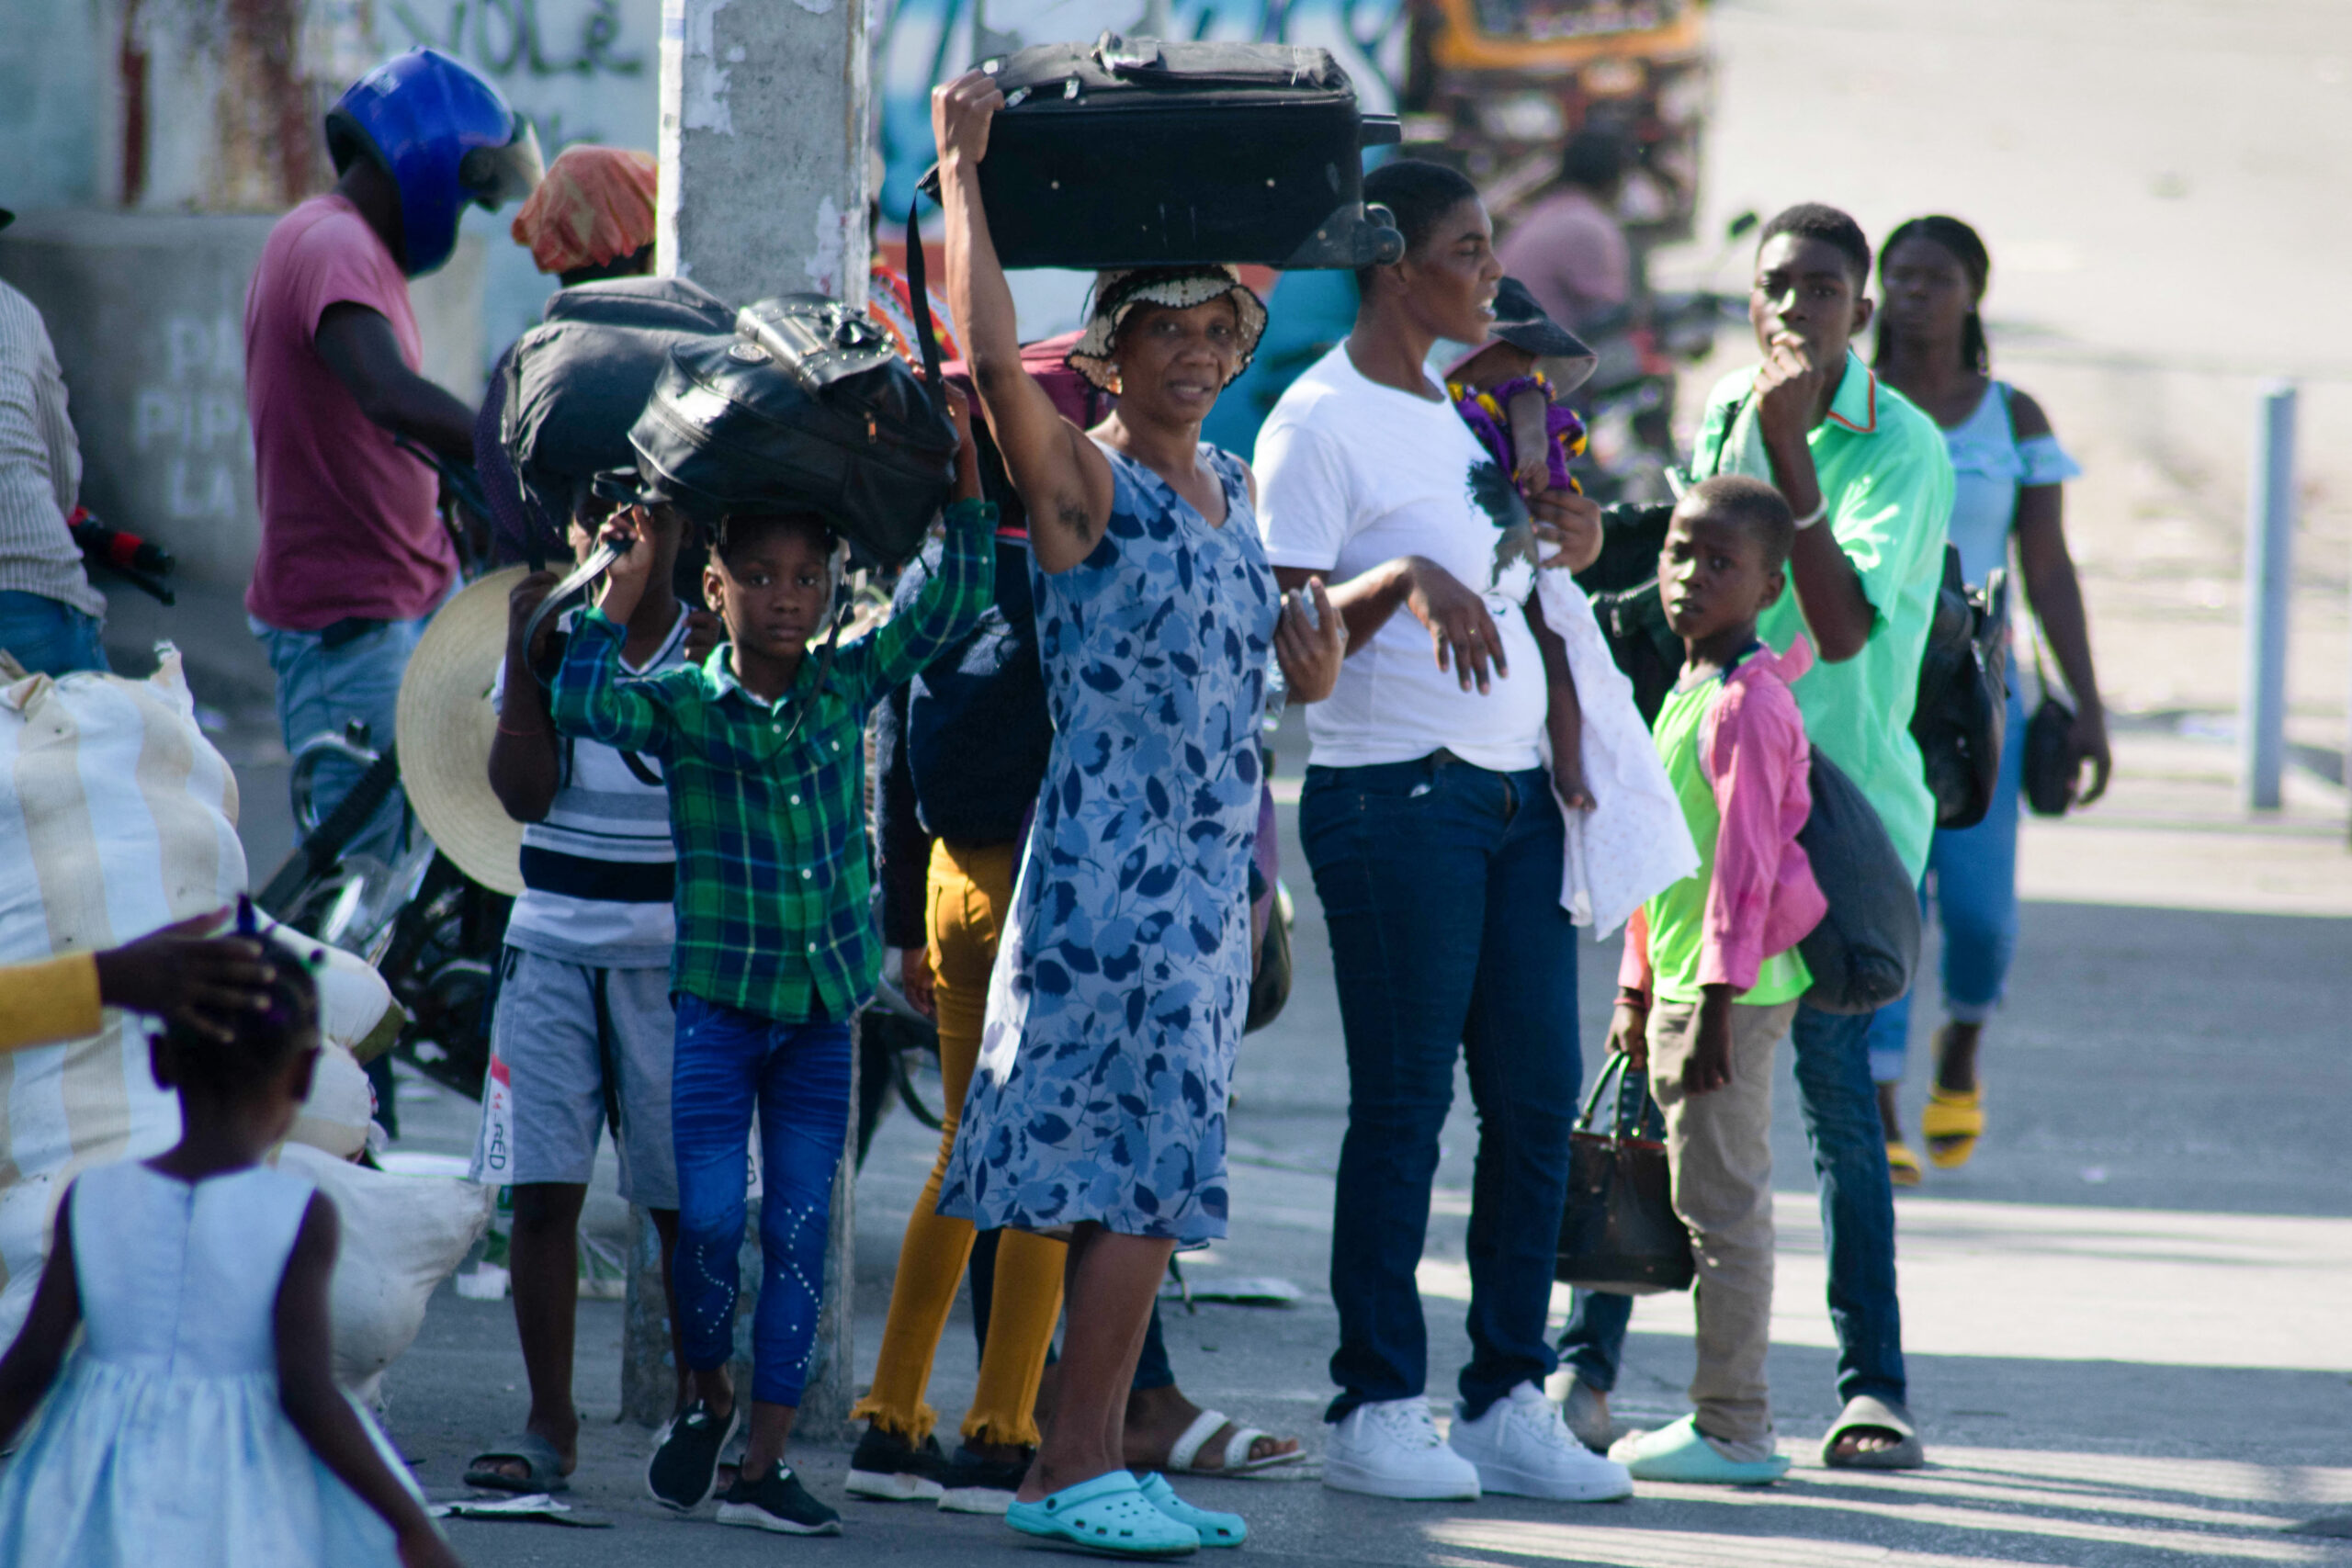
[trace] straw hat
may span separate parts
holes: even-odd
[[[523,892],[520,855],[523,827],[506,814],[489,784],[488,763],[499,716],[489,696],[506,649],[509,593],[528,570],[520,565],[486,574],[447,602],[433,617],[411,657],[397,699],[396,728],[401,783],[416,817],[435,843],[468,877],[495,892],[511,896]]]

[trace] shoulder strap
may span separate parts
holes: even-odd
[[[906,230],[906,271],[910,298],[910,314],[913,321],[927,388],[934,402],[944,412],[941,355],[931,316],[925,259],[918,223],[919,197],[910,197]]]

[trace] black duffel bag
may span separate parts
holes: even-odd
[[[1823,919],[1796,944],[1813,979],[1803,1001],[1821,1010],[1843,1014],[1869,1013],[1906,993],[1918,960],[1922,921],[1917,890],[1878,815],[1850,778],[1816,746],[1811,748],[1809,818],[1796,836],[1828,907]]]
[[[1650,1100],[1645,1081],[1639,1094],[1615,1092],[1629,1066],[1624,1055],[1613,1053],[1589,1096],[1571,1142],[1570,1181],[1555,1253],[1555,1280],[1579,1289],[1632,1296],[1688,1289],[1696,1274],[1689,1232],[1672,1208],[1668,1151],[1661,1140],[1639,1135]],[[1605,1098],[1614,1105],[1611,1125],[1605,1133],[1595,1128],[1596,1112]]]
[[[505,398],[501,439],[520,481],[549,519],[571,516],[580,488],[599,472],[635,466],[629,434],[676,347],[684,343],[715,340],[722,346],[734,336],[736,311],[709,292],[683,278],[628,277],[561,288],[548,299],[543,322],[523,334],[507,358]]]
[[[952,491],[957,437],[947,414],[869,318],[821,295],[797,294],[758,302],[740,311],[733,338],[692,340],[676,345],[629,434],[639,469],[652,495],[707,522],[732,513],[816,513],[843,536],[863,563],[891,569],[912,558]]]
[[[989,67],[1006,96],[978,172],[994,247],[1003,266],[1097,268],[1204,263],[1260,264],[1291,270],[1378,265],[1401,256],[1404,241],[1389,220],[1368,212],[1362,197],[1362,148],[1397,141],[1396,118],[1362,114],[1351,81],[1326,50],[1287,44],[1125,39],[1107,32],[1097,42],[1048,44],[1024,49]]]
[[[1921,751],[1926,781],[1936,802],[1939,829],[1958,829],[1975,826],[1985,818],[1997,787],[2006,726],[2007,686],[2007,573],[1996,569],[1982,591],[1969,589],[1963,578],[1958,547],[1947,542],[1936,609],[1925,644],[1910,730]]]

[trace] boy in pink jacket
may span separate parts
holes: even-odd
[[[1666,1120],[1675,1209],[1691,1233],[1696,1258],[1697,1369],[1690,1392],[1695,1414],[1661,1429],[1626,1436],[1610,1452],[1638,1479],[1758,1485],[1780,1478],[1790,1462],[1776,1451],[1765,1371],[1773,1272],[1770,1138],[1772,1054],[1812,981],[1795,947],[1826,908],[1797,835],[1810,811],[1808,740],[1789,685],[1813,660],[1803,638],[1777,657],[1757,638],[1758,616],[1780,596],[1795,523],[1775,490],[1756,479],[1725,475],[1695,486],[1677,508],[1660,558],[1658,584],[1669,622],[1687,648],[1686,670],[1655,721],[1654,736],[1702,858],[1698,871],[1648,900],[1629,929],[1610,1044],[1647,1074]]]

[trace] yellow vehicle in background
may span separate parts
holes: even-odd
[[[1498,223],[1507,223],[1555,178],[1564,145],[1574,132],[1589,128],[1616,131],[1635,152],[1619,213],[1638,250],[1689,238],[1697,201],[1700,139],[1712,94],[1708,27],[1702,0],[1408,0],[1408,65],[1399,105],[1408,155],[1434,156],[1462,168],[1477,183]]]

